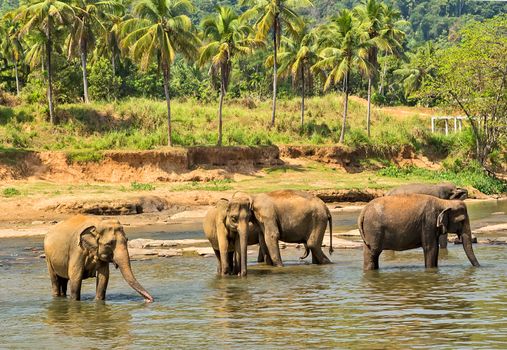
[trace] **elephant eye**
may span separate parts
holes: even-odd
[[[237,222],[238,218],[239,217],[235,215],[231,217],[231,218],[233,222]]]

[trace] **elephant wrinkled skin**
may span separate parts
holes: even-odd
[[[393,189],[386,194],[386,196],[408,194],[424,194],[433,196],[441,199],[460,200],[464,200],[468,198],[468,192],[466,189],[457,187],[451,183],[429,184],[414,183],[412,184],[403,185]],[[448,239],[446,234],[441,235],[439,240],[440,248],[447,248]]]
[[[383,250],[389,250],[400,251],[422,247],[424,252],[425,264],[427,268],[437,267],[439,248],[438,241],[440,235],[448,232],[455,233],[462,237],[463,245],[466,255],[473,266],[480,266],[472,249],[472,239],[469,218],[466,206],[463,201],[453,200],[444,200],[429,195],[412,194],[408,195],[387,196],[375,199],[368,203],[363,209],[358,219],[359,230],[364,243],[363,248],[363,268],[366,270],[379,269],[379,256]]]
[[[153,297],[141,286],[134,276],[131,268],[126,238],[122,225],[116,220],[95,218],[88,216],[78,215],[56,225],[47,234],[44,240],[44,249],[49,273],[52,285],[52,296],[65,296],[68,282],[70,281],[70,295],[72,299],[80,300],[80,296],[82,280],[87,278],[96,277],[96,300],[104,300],[109,278],[109,263],[112,263],[119,268],[124,278],[128,284],[149,302],[153,302]]]

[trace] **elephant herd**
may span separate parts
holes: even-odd
[[[305,251],[301,259],[307,258],[311,252],[313,264],[327,264],[331,262],[322,250],[322,244],[328,224],[330,241],[328,254],[332,254],[332,219],[329,209],[322,200],[305,192],[289,190],[281,190],[253,195],[237,192],[229,199],[222,199],[206,213],[203,224],[204,232],[214,251],[218,262],[217,273],[221,275],[235,274],[242,276],[247,275],[247,245],[259,244],[258,261],[275,266],[283,266],[280,251],[279,242],[304,244]],[[368,270],[379,269],[379,257],[383,250],[400,251],[423,247],[426,268],[437,267],[439,248],[446,246],[448,232],[457,234],[462,240],[465,252],[472,265],[480,266],[473,252],[470,224],[466,206],[463,201],[468,195],[467,191],[446,183],[437,185],[415,184],[402,186],[391,191],[385,196],[373,200],[364,207],[358,218],[358,227],[363,243],[363,269]],[[109,275],[109,262],[119,269],[127,283],[148,302],[153,302],[153,298],[140,284],[133,275],[128,254],[127,241],[123,228],[117,220],[103,219],[79,215],[56,225],[45,237],[44,249],[51,282],[53,296],[65,296],[70,283],[70,299],[80,300],[81,280],[96,276],[96,299],[104,301]]]

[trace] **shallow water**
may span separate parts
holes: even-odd
[[[442,255],[439,269],[425,271],[421,249],[381,257],[381,270],[363,273],[361,250],[338,250],[332,255],[333,265],[321,266],[307,265],[298,261],[299,251],[281,251],[287,267],[273,268],[255,264],[253,254],[250,258],[249,278],[219,278],[215,276],[215,258],[183,257],[133,262],[133,268],[139,280],[157,298],[154,304],[144,304],[139,296],[126,285],[118,271],[112,271],[106,303],[94,302],[94,280],[86,280],[82,288],[83,302],[50,298],[50,284],[44,260],[36,257],[39,253],[28,248],[41,248],[41,238],[0,240],[0,278],[3,287],[0,291],[0,348],[117,348],[126,349],[151,347],[192,348],[275,348],[410,348],[504,348],[507,341],[507,246],[474,246],[482,268],[472,268],[461,247],[452,245]],[[473,204],[469,206],[474,225],[507,222],[507,202]],[[342,213],[334,217],[335,225],[345,229],[352,225],[358,213]],[[173,236],[178,238],[203,234],[194,226]],[[131,231],[130,237],[150,235]],[[170,233],[158,233],[153,236],[165,235],[170,238]]]

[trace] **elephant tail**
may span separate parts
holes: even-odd
[[[363,227],[364,219],[364,214],[365,210],[363,209],[360,214],[358,218],[358,227],[360,235],[363,241],[368,248],[370,248],[365,239]]]
[[[328,218],[329,228],[329,232],[330,239],[329,252],[330,256],[332,254],[334,250],[333,251],[332,236],[332,216],[326,204],[327,220]]]
[[[306,241],[304,244],[305,251],[304,255],[299,258],[302,260],[308,257],[309,253],[310,253],[310,249],[308,247]]]

